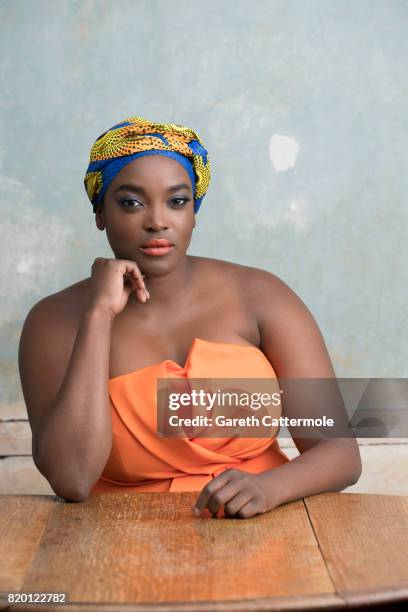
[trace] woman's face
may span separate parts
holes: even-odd
[[[187,172],[180,163],[172,159],[159,155],[140,157],[127,164],[115,177],[105,193],[103,204],[97,211],[95,217],[97,226],[101,229],[105,227],[109,243],[117,259],[128,259],[136,262],[141,270],[147,277],[163,275],[174,269],[185,256],[195,225],[194,203],[191,180]],[[146,253],[139,248],[150,239],[165,238],[174,246],[166,255],[155,256]]]

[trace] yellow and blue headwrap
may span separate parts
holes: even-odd
[[[181,163],[188,173],[191,179],[194,197],[194,212],[197,213],[210,182],[210,165],[208,153],[198,135],[191,129],[181,125],[170,123],[158,123],[149,121],[141,117],[136,116],[124,120],[103,133],[95,142],[91,149],[89,162],[84,181],[86,192],[93,206],[94,213],[102,201],[108,187],[118,172],[128,163],[141,156],[158,154],[170,157]]]

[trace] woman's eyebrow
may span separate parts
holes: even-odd
[[[117,187],[114,191],[114,193],[125,190],[134,192],[135,193],[139,193],[146,194],[145,189],[141,186],[134,184],[124,184]],[[181,184],[174,185],[167,188],[167,191],[170,193],[182,189],[191,189],[186,183],[179,183]]]

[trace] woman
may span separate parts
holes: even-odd
[[[41,300],[29,312],[22,331],[19,350],[20,376],[32,431],[34,462],[59,497],[76,502],[98,493],[112,491],[198,491],[193,513],[198,516],[206,507],[215,517],[220,510],[227,516],[247,518],[272,509],[285,502],[324,491],[338,491],[356,482],[362,469],[356,440],[294,437],[300,456],[289,462],[274,438],[167,438],[157,434],[156,379],[225,378],[301,379],[336,378],[321,334],[308,309],[287,285],[266,270],[186,254],[210,177],[209,158],[203,144],[195,131],[179,125],[154,123],[140,117],[130,117],[99,136],[92,148],[85,184],[99,230],[105,231],[115,258],[96,258],[90,277]],[[283,403],[285,416],[307,413],[302,401]]]

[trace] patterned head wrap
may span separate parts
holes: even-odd
[[[118,172],[128,163],[141,156],[158,154],[170,157],[181,163],[188,173],[192,183],[194,198],[194,213],[198,212],[203,198],[207,191],[210,179],[210,164],[207,151],[204,147],[198,135],[190,128],[171,123],[156,123],[137,116],[128,118],[117,124],[101,135],[95,142],[91,149],[89,162],[84,181],[86,192],[93,206],[94,213],[102,201],[107,189]]]

